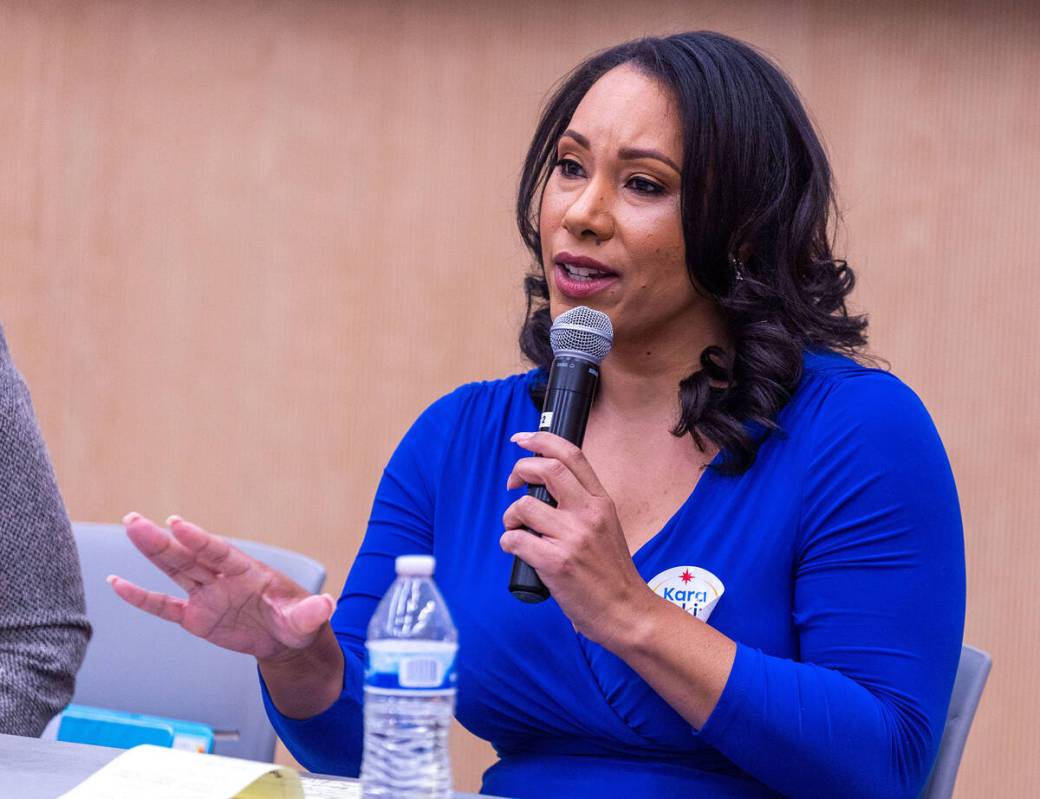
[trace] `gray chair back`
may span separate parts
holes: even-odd
[[[215,753],[268,762],[274,757],[275,735],[262,706],[255,658],[219,648],[195,637],[177,626],[135,609],[120,599],[106,582],[108,574],[116,574],[145,587],[183,597],[183,591],[134,548],[121,525],[73,523],[73,530],[82,566],[87,613],[95,631],[77,679],[73,703],[206,723],[216,731]],[[286,574],[314,594],[321,590],[326,570],[313,559],[284,549],[248,541],[229,539],[234,545],[251,556]]]
[[[926,787],[921,795],[921,799],[948,799],[952,796],[954,785],[968,734],[985,686],[992,664],[992,658],[985,652],[965,644],[962,649],[945,727],[938,754]]]

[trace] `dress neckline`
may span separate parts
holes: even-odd
[[[683,515],[698,501],[699,496],[706,492],[705,484],[716,478],[715,471],[717,466],[721,464],[724,450],[719,450],[709,464],[705,467],[689,494],[665,522],[660,529],[638,547],[631,555],[633,562],[638,568],[640,561],[648,558],[647,551],[658,543],[669,534],[676,524],[679,517]]]

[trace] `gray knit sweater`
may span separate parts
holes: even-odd
[[[39,735],[49,720],[67,704],[73,693],[75,674],[81,663],[90,634],[85,609],[79,561],[66,513],[33,412],[28,392],[12,362],[0,328],[0,733]]]

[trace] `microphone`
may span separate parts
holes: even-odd
[[[538,431],[547,431],[562,437],[579,447],[582,445],[589,414],[599,380],[599,364],[611,349],[613,338],[612,326],[607,314],[579,305],[559,315],[553,323],[550,332],[550,341],[554,353]],[[549,598],[550,593],[534,569],[518,557],[514,557],[509,586],[510,593],[522,602],[536,604]],[[529,485],[528,494],[554,507],[558,504],[543,485]],[[532,534],[539,535],[537,531],[529,530]]]

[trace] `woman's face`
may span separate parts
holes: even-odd
[[[680,210],[682,140],[676,105],[666,87],[627,64],[608,72],[593,85],[581,101],[557,147],[557,163],[544,190],[540,210],[541,247],[550,293],[550,312],[553,318],[568,308],[585,304],[609,314],[619,341],[661,333],[663,326],[685,320],[703,301],[687,276]]]

